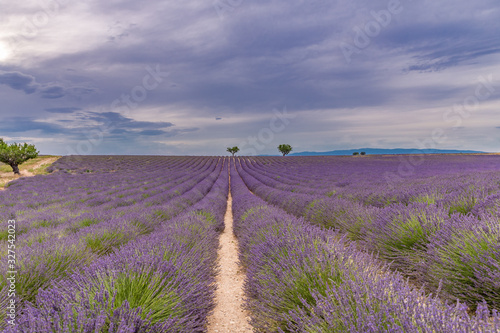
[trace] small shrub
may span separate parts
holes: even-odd
[[[418,270],[422,262],[432,237],[441,229],[444,224],[448,222],[446,212],[433,206],[429,206],[423,203],[419,203],[408,206],[401,204],[389,207],[381,211],[370,232],[376,249],[380,251],[380,255],[385,258],[390,260],[394,260],[394,266],[404,272],[412,273]]]
[[[70,242],[61,243],[55,248],[45,242],[36,247],[34,250],[28,249],[21,252],[19,257],[23,259],[18,261],[16,284],[17,295],[24,301],[34,302],[39,290],[47,288],[53,283],[65,277],[72,272],[73,269],[84,266],[92,261],[95,257],[94,255],[81,246],[69,244]],[[5,279],[0,280],[0,291],[6,284]]]
[[[436,286],[441,280],[443,290],[449,293],[451,299],[459,298],[469,303],[474,307],[483,300],[490,306],[494,308],[500,308],[500,226],[496,217],[488,220],[477,221],[471,225],[464,227],[456,225],[447,229],[450,236],[436,237],[434,248],[429,257],[429,272]],[[442,242],[441,238],[448,238]]]
[[[106,230],[102,232],[98,232],[94,234],[90,234],[84,237],[84,242],[87,248],[93,252],[99,255],[105,255],[113,252],[115,248],[128,242],[131,238],[131,234],[129,232],[128,234],[122,231],[116,230],[110,231]]]

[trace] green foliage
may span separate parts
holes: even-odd
[[[245,221],[247,217],[248,218],[251,215],[265,209],[265,207],[263,206],[256,206],[251,208],[246,211],[245,212],[241,217],[241,221]]]
[[[313,201],[308,205],[304,214],[304,218],[322,227],[337,229],[345,232],[350,239],[355,240],[360,240],[366,237],[364,229],[368,224],[372,223],[373,217],[364,212],[350,209],[340,206],[332,206],[326,201],[320,200],[318,199]]]
[[[336,194],[337,190],[333,190],[328,192],[325,194],[327,197],[332,197]]]
[[[398,214],[392,217],[385,230],[375,231],[373,236],[377,239],[377,245],[382,257],[389,260],[393,260],[398,267],[398,270],[408,274],[413,274],[423,263],[427,255],[428,250],[428,246],[432,238],[438,233],[445,223],[444,217],[431,214],[424,211],[415,210],[408,215],[404,214]]]
[[[11,172],[12,170],[13,169],[9,166],[4,164],[2,165],[0,165],[0,172]]]
[[[49,239],[49,234],[46,232],[45,232],[31,236],[22,242],[24,244],[28,246],[32,246],[34,244],[38,243],[40,244],[44,242]]]
[[[42,220],[34,222],[32,225],[33,228],[43,227],[41,228],[53,227],[57,226],[59,221],[55,219],[42,219]]]
[[[77,226],[80,228],[82,228],[90,226],[96,224],[100,222],[98,219],[92,218],[86,218],[78,222]]]
[[[17,294],[22,300],[29,301],[33,303],[40,288],[44,289],[48,287],[53,283],[67,276],[74,268],[83,266],[94,260],[95,256],[90,253],[80,246],[77,245],[69,247],[61,245],[54,249],[48,250],[35,254],[30,257],[22,257],[18,262],[18,272],[16,282],[16,288]],[[1,276],[0,283],[0,291],[6,284],[6,276]]]
[[[304,215],[305,218],[308,219],[313,222],[318,224],[322,222],[325,217],[322,209],[318,207],[318,203],[322,202],[322,200],[317,199],[309,203],[305,210]]]
[[[130,235],[118,230],[112,231],[105,230],[102,233],[90,234],[84,237],[84,241],[88,249],[95,253],[99,255],[105,255],[111,253],[116,248],[126,243],[131,239],[131,235]]]
[[[495,278],[495,272],[498,272],[498,255],[495,255],[495,250],[498,246],[500,238],[500,226],[497,221],[493,222],[485,222],[486,226],[479,227],[472,230],[456,230],[451,239],[441,246],[435,249],[435,256],[430,266],[430,273],[434,281],[442,281],[442,286],[445,291],[454,296],[458,295],[471,301],[471,304],[475,304],[484,300],[491,306],[496,307],[500,304],[500,295],[498,287],[498,283]],[[484,281],[489,281],[490,285],[478,284],[474,282],[478,276],[482,276]]]
[[[0,137],[0,162],[6,163],[12,167],[14,173],[19,174],[18,166],[26,161],[37,157],[39,153],[34,146],[26,143],[22,144],[14,143],[10,145],[4,142],[5,141]]]
[[[181,305],[181,300],[172,287],[172,280],[176,278],[173,276],[164,276],[155,273],[150,269],[146,267],[141,272],[131,272],[115,274],[107,272],[98,275],[98,280],[94,283],[81,291],[80,298],[86,298],[92,301],[97,300],[102,288],[115,297],[110,298],[106,307],[110,318],[113,316],[114,311],[122,306],[125,301],[129,303],[131,308],[142,308],[142,318],[146,318],[150,314],[149,318],[153,324],[174,316],[180,316],[184,314],[184,310]]]
[[[216,220],[213,214],[207,211],[201,210],[199,210],[193,213],[196,215],[200,215],[204,217],[207,223],[212,224],[212,225],[216,223]]]
[[[359,152],[355,152],[354,151],[353,156],[355,156],[359,155]]]
[[[327,290],[331,287],[337,287],[343,284],[345,278],[349,278],[336,260],[316,260],[316,255],[309,258],[301,258],[297,266],[283,274],[276,274],[283,261],[296,260],[301,257],[297,250],[292,247],[278,247],[273,253],[269,253],[266,262],[257,273],[257,277],[260,281],[263,292],[266,297],[270,297],[277,301],[274,305],[279,312],[288,313],[293,310],[300,309],[310,316],[312,308],[317,302],[312,294],[326,296]],[[283,318],[268,318],[265,319],[274,330],[276,329],[286,330],[288,322]],[[312,243],[304,246],[317,253],[318,257],[323,259],[329,255],[322,249],[318,243]]]
[[[466,215],[471,212],[475,205],[477,201],[476,197],[471,196],[469,197],[465,196],[460,198],[451,204],[449,208],[449,215],[451,215],[455,213],[460,213],[458,214]]]
[[[419,214],[413,214],[408,217],[398,216],[394,217],[393,222],[388,226],[391,232],[391,236],[383,240],[385,240],[382,245],[387,253],[392,253],[396,254],[417,252],[416,251],[415,247],[423,250],[428,243],[431,236],[437,232],[440,225],[430,221],[432,219],[424,213]],[[445,222],[442,220],[441,224]]]
[[[436,193],[437,194],[427,194],[414,197],[410,200],[412,202],[425,203],[429,205],[433,205],[436,204],[439,199],[442,199],[442,195],[440,195]]]
[[[8,238],[9,232],[8,234],[8,230],[6,227],[4,230],[0,230],[0,241],[5,240],[9,239]],[[2,227],[3,229],[3,226]]]
[[[361,152],[360,155],[366,155],[366,152]]]
[[[283,156],[285,156],[289,154],[292,150],[292,146],[288,144],[280,144],[278,147],[278,149]]]
[[[154,211],[154,215],[164,220],[168,220],[175,216],[175,212],[173,208],[166,208],[164,209],[159,209]]]
[[[463,214],[461,215],[466,215],[471,212],[478,201],[481,197],[485,196],[485,189],[480,188],[470,185],[469,187],[464,189],[457,197],[448,204],[449,210],[449,215],[456,213]]]
[[[131,221],[131,225],[133,225],[137,230],[138,235],[141,235],[148,234],[154,230],[154,227],[158,224],[156,223],[152,223],[148,222],[138,219]]]
[[[226,151],[232,154],[232,156],[236,156],[235,155],[240,149],[236,146],[232,147],[233,148],[229,147],[228,147]]]

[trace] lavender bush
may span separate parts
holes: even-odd
[[[494,254],[495,247],[492,242],[481,246],[486,249],[483,257],[472,270],[477,271],[481,262],[483,272],[491,272],[481,280],[483,298],[472,298],[452,292],[454,301],[458,297],[468,301],[470,306],[477,309],[476,316],[470,315],[470,307],[463,303],[449,304],[438,298],[428,296],[426,289],[416,290],[407,284],[400,273],[394,273],[367,254],[360,253],[354,243],[345,242],[341,235],[325,229],[317,229],[265,202],[267,201],[284,208],[297,215],[297,211],[288,208],[289,197],[311,199],[300,194],[282,192],[282,200],[276,201],[276,189],[255,181],[237,161],[231,175],[240,173],[246,182],[237,176],[232,178],[236,231],[241,245],[241,261],[247,266],[248,274],[246,289],[250,297],[247,307],[253,312],[253,324],[261,332],[323,332],[338,331],[361,332],[497,332],[500,328],[497,310],[489,310],[497,304],[483,296],[486,289],[490,295],[499,295],[496,286],[498,266],[490,265],[498,259]],[[414,194],[406,192],[399,194],[394,194],[393,198],[403,198],[406,204],[377,205],[366,225],[367,244],[383,250],[388,259],[399,261],[399,269],[410,265],[410,272],[429,275],[429,258],[439,245],[434,243],[448,230],[458,230],[453,227],[454,221],[464,222],[468,217],[458,212],[450,213],[445,201],[420,202],[411,198],[422,197],[423,190]],[[369,205],[370,200],[358,200],[366,196],[347,196],[344,191],[343,198],[336,196],[312,202],[307,209],[309,216],[317,216],[317,208],[326,208],[326,201],[347,206],[345,200],[364,205]],[[349,220],[349,211],[333,207],[331,213],[334,221],[331,226],[339,226],[335,219]],[[246,188],[246,184],[254,192],[253,196]],[[447,268],[453,269],[453,265],[447,262]],[[482,194],[496,191],[492,188]],[[486,257],[490,266],[484,265]]]
[[[216,250],[218,246],[218,234],[223,228],[223,218],[228,190],[228,170],[226,162],[218,158],[152,158],[143,170],[142,176],[125,176],[133,167],[134,158],[123,158],[128,162],[114,170],[108,157],[95,157],[91,160],[96,165],[87,165],[93,172],[78,172],[78,168],[66,173],[62,172],[65,166],[72,167],[72,158],[62,158],[56,172],[46,177],[37,177],[14,184],[5,192],[7,199],[0,206],[4,214],[10,214],[14,211],[20,227],[18,258],[18,315],[16,327],[4,327],[9,332],[163,332],[201,332],[205,330],[206,319],[213,306],[214,277],[216,273]],[[44,196],[38,195],[39,187],[49,183],[50,178],[55,180]],[[6,300],[6,285],[2,284],[0,305]],[[148,200],[155,197],[155,203]]]
[[[429,156],[424,163],[403,181],[393,181],[389,184],[379,175],[392,172],[397,176],[398,160],[394,157],[371,157],[360,162],[338,157],[291,158],[286,160],[271,157],[238,159],[235,167],[250,190],[268,203],[277,206],[298,217],[302,216],[316,225],[340,231],[369,251],[376,251],[396,269],[419,283],[423,283],[429,291],[438,292],[441,280],[446,281],[446,275],[461,268],[460,260],[470,260],[466,257],[447,261],[447,272],[437,273],[444,264],[438,258],[463,251],[450,243],[446,247],[442,244],[454,230],[458,232],[467,226],[471,214],[481,221],[488,220],[494,225],[498,225],[498,201],[500,178],[499,156],[474,156],[461,158],[457,156]],[[481,255],[490,263],[481,267],[481,273],[460,275],[464,282],[455,284],[441,295],[453,300],[460,299],[467,302],[472,309],[476,308],[478,303],[484,300],[490,306],[499,309],[496,297],[498,290],[495,283],[483,283],[479,275],[495,279],[499,273],[495,243],[497,236],[489,236],[489,242],[483,239],[480,243],[488,249]],[[482,297],[473,296],[469,285],[475,285],[477,290],[481,289]],[[477,243],[477,238],[465,235],[455,235],[469,240]],[[450,232],[439,233],[442,228]],[[289,190],[292,184],[295,190]]]

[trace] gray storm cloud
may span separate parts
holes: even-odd
[[[480,100],[468,117],[461,116],[461,126],[468,129],[442,144],[442,148],[494,150],[498,143],[480,137],[495,135],[500,124],[492,115],[498,110],[500,95],[499,59],[500,47],[500,11],[495,1],[446,0],[433,2],[403,0],[309,1],[296,0],[250,1],[233,2],[221,0],[215,3],[196,0],[177,2],[145,1],[91,2],[86,6],[69,3],[59,9],[38,31],[37,37],[27,40],[16,50],[22,62],[9,59],[0,64],[1,123],[10,125],[9,136],[21,138],[38,126],[41,137],[59,135],[75,145],[80,144],[71,133],[79,133],[78,138],[84,137],[83,130],[110,124],[94,152],[105,153],[126,148],[128,152],[148,153],[148,141],[154,153],[165,147],[165,153],[216,154],[225,146],[244,142],[265,132],[274,110],[286,107],[297,118],[265,143],[259,142],[259,153],[275,153],[276,143],[289,142],[298,145],[294,150],[328,150],[377,145],[414,148],[416,140],[427,139],[436,128],[451,129],[453,124],[443,120],[454,105],[470,101],[481,77],[493,76],[489,98]],[[24,7],[12,5],[3,13],[8,19],[0,29],[16,34],[15,18],[25,12],[28,19],[40,8],[34,3]],[[143,88],[155,82],[146,68],[156,68],[168,74],[151,89]],[[50,151],[64,153],[66,146],[54,143]],[[112,102],[117,100],[122,101],[119,108]]]

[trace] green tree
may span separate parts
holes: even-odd
[[[353,152],[354,157],[355,156],[359,155],[359,152]]]
[[[240,149],[236,146],[232,147],[233,148],[229,147],[227,148],[227,152],[231,153],[233,157],[234,155],[235,157],[235,155]]]
[[[30,159],[36,158],[39,153],[36,149],[34,145],[25,143],[23,144],[14,143],[10,145],[4,142],[5,141],[0,137],[0,161],[11,166],[13,170],[14,174],[20,174],[19,169],[19,165]]]
[[[280,144],[278,147],[278,149],[283,156],[288,155],[292,150],[292,146],[288,144]]]

